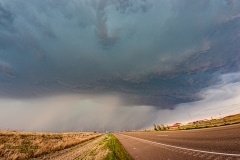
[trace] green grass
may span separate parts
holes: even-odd
[[[132,159],[128,153],[126,151],[119,141],[116,137],[113,136],[115,135],[109,134],[108,133],[106,140],[105,138],[106,142],[106,146],[109,151],[110,151],[108,155],[102,160],[132,160]]]

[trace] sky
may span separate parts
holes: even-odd
[[[148,128],[157,123],[170,124],[176,122],[185,122],[215,116],[220,117],[226,115],[240,112],[240,1],[236,0],[140,0],[60,0],[56,1],[42,0],[0,0],[0,129],[10,129],[32,131],[99,131],[130,130]]]

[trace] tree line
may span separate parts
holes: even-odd
[[[156,131],[163,131],[168,129],[168,127],[167,127],[162,124],[159,125],[153,124],[155,132]]]

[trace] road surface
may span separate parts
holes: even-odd
[[[240,160],[240,123],[235,125],[212,128],[200,129],[194,130],[176,131],[142,132],[126,132],[122,133],[114,134],[120,141],[133,159],[142,160],[207,160],[205,159],[214,160]]]

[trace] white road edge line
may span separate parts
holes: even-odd
[[[185,150],[197,152],[204,153],[219,155],[232,156],[236,157],[240,157],[240,154],[232,154],[228,153],[214,152],[200,150],[187,148],[175,146],[161,143],[147,140],[139,138],[126,135],[122,134],[119,135],[121,135],[135,139],[142,141],[144,141],[150,143],[156,144],[169,147],[174,148]]]

